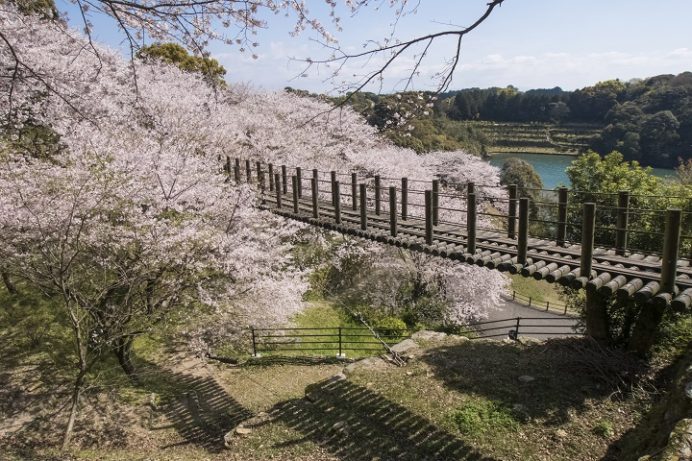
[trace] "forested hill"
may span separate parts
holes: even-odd
[[[588,147],[602,154],[618,150],[629,160],[636,160],[645,165],[672,168],[692,157],[692,72],[685,72],[678,75],[664,75],[627,81],[611,80],[573,91],[565,91],[560,88],[527,90],[523,92],[512,86],[504,88],[473,88],[439,94],[400,93],[391,95],[378,95],[371,93],[355,94],[348,102],[367,117],[369,122],[384,131],[397,143],[419,150],[466,148],[477,153],[485,151],[487,141],[471,121],[561,125],[566,128],[580,124],[598,128],[598,134],[589,139]]]
[[[554,123],[577,122],[602,124],[604,128],[591,147],[603,154],[618,149],[630,160],[638,160],[648,165],[672,167],[678,163],[678,158],[690,159],[692,148],[692,72],[685,72],[678,75],[661,75],[645,79],[626,82],[615,80],[606,81],[574,91],[564,91],[559,88],[521,92],[510,86],[506,88],[469,89],[444,95],[450,100],[447,117],[457,120],[480,120],[510,122],[550,122]]]

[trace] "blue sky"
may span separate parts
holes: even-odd
[[[522,89],[560,86],[565,89],[575,89],[606,79],[619,78],[623,80],[692,70],[692,0],[506,0],[489,19],[463,40],[461,65],[455,74],[451,89],[514,85]],[[304,65],[290,58],[323,58],[329,53],[314,40],[315,34],[307,31],[296,37],[291,37],[292,19],[280,15],[265,15],[269,26],[258,34],[257,60],[239,53],[236,48],[214,43],[209,49],[228,71],[227,80],[234,82],[248,82],[256,88],[279,89],[288,86],[327,93],[335,88],[335,81],[324,82],[329,73],[324,68],[299,78]],[[448,23],[464,26],[474,21],[483,11],[487,0],[421,0],[417,11],[402,18],[397,25],[396,37],[403,40],[448,28]],[[390,32],[393,15],[387,0],[380,0],[354,17],[342,10],[343,32],[335,34],[344,50],[360,50],[367,39],[380,40]],[[437,43],[421,68],[421,76],[414,81],[414,89],[425,90],[434,88],[434,76],[452,50],[452,42]],[[404,58],[386,74],[382,84],[370,86],[367,90],[387,92],[402,89],[401,81],[410,71],[413,61],[411,56]],[[116,48],[122,40],[110,21],[94,20],[97,39]],[[355,82],[364,71],[361,63],[350,63],[337,81]],[[322,0],[307,0],[311,13],[330,26]],[[68,12],[73,23],[78,24],[74,8],[63,1],[57,4]]]

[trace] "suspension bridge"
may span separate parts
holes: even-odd
[[[692,234],[692,201],[683,197],[639,196],[623,191],[611,194],[600,194],[563,188],[555,190],[532,190],[538,201],[522,195],[516,184],[505,187],[479,185],[472,183],[445,188],[444,180],[421,181],[407,178],[363,177],[355,173],[311,170],[311,177],[305,177],[305,169],[227,158],[224,169],[231,180],[256,184],[261,194],[261,206],[276,214],[335,231],[399,247],[563,285],[608,299],[613,295],[622,302],[650,303],[660,309],[670,307],[683,313],[692,307]],[[658,204],[677,200],[683,207],[651,208],[652,199]]]

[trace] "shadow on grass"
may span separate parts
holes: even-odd
[[[570,412],[584,410],[586,399],[606,399],[626,391],[629,383],[635,379],[640,366],[634,358],[622,352],[604,348],[588,338],[560,338],[540,343],[518,344],[477,340],[429,350],[419,358],[431,366],[437,378],[450,388],[468,394],[479,395],[510,408],[518,403],[531,418],[542,418],[545,425],[558,425],[568,421]]]
[[[461,440],[439,428],[426,419],[368,389],[345,380],[328,380],[309,386],[306,390],[306,399],[295,399],[277,404],[271,412],[274,419],[285,424],[303,435],[303,439],[290,443],[298,443],[304,440],[310,440],[326,448],[335,456],[343,460],[459,460],[494,461],[493,458],[485,457]]]
[[[245,419],[254,415],[238,402],[211,376],[198,376],[166,370],[149,363],[149,379],[144,380],[142,386],[146,389],[160,392],[162,396],[159,410],[169,421],[170,425],[152,428],[155,430],[173,428],[183,438],[181,442],[163,446],[163,449],[179,445],[194,444],[214,453],[221,451],[224,447],[224,435]]]

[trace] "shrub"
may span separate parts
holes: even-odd
[[[487,431],[497,431],[502,429],[510,431],[514,431],[518,429],[519,424],[517,416],[513,410],[506,405],[491,401],[477,401],[470,402],[463,407],[454,411],[451,416],[454,423],[460,431],[465,434],[476,434],[483,433]]]

